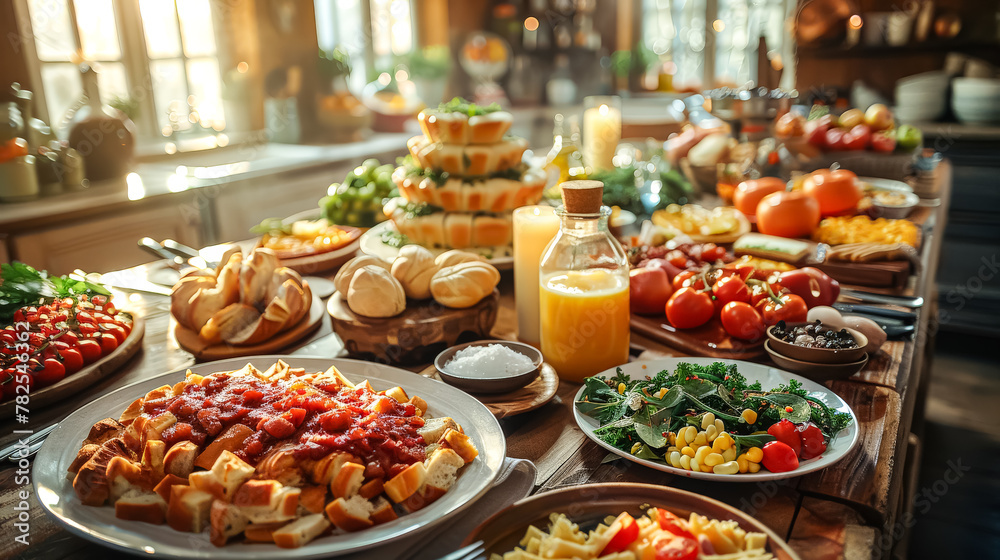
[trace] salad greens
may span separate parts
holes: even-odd
[[[459,97],[455,97],[450,101],[446,103],[441,103],[438,107],[438,111],[443,112],[454,112],[466,114],[470,117],[479,116],[501,111],[502,107],[498,103],[493,103],[487,106],[479,106],[469,101]]]
[[[796,424],[810,421],[817,425],[828,440],[848,425],[851,420],[850,414],[835,411],[807,393],[796,379],[769,390],[763,390],[759,381],[751,384],[738,370],[736,365],[718,362],[705,366],[685,362],[678,365],[675,371],[664,370],[644,379],[632,379],[619,368],[613,377],[588,377],[581,398],[575,404],[580,412],[599,420],[601,426],[594,431],[600,439],[619,449],[631,452],[636,443],[642,444],[634,454],[641,458],[663,462],[668,432],[675,432],[688,425],[700,426],[705,415],[711,413],[723,422],[738,446],[745,448],[755,446],[760,447],[776,438],[765,433],[769,426],[785,418]],[[748,409],[757,413],[757,420],[751,425],[744,419],[743,412]]]
[[[22,262],[0,263],[0,322],[9,323],[17,310],[24,306],[37,305],[42,302],[48,302],[58,298],[75,297],[79,295],[111,295],[104,286],[82,279],[72,278],[68,276],[51,276],[45,271],[39,271]]]

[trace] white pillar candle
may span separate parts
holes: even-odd
[[[584,112],[583,131],[584,155],[586,164],[594,170],[607,170],[613,168],[613,158],[622,135],[622,122],[619,98],[610,96],[603,97],[590,97],[585,100],[586,108]]]
[[[559,220],[551,206],[525,206],[513,211],[513,250],[516,310],[518,318],[518,338],[522,341],[536,346],[540,345],[539,293],[540,289],[539,268],[542,252],[559,230]]]

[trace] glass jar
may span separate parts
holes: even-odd
[[[543,252],[540,267],[540,289],[541,345],[546,361],[555,368],[561,379],[580,383],[587,377],[627,362],[629,353],[629,267],[625,252],[609,231],[608,220],[611,214],[610,208],[601,205],[597,213],[571,213],[562,205],[555,211],[560,220],[560,230]]]

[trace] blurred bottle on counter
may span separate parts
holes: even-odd
[[[554,118],[553,145],[546,157],[545,166],[552,169],[552,175],[558,174],[556,179],[549,183],[555,186],[567,181],[584,175],[585,171],[581,149],[579,119],[575,114],[567,118],[558,113]],[[559,196],[558,190],[554,189],[554,195]]]
[[[608,225],[611,209],[602,205],[603,185],[600,181],[570,181],[560,185],[564,204],[555,211],[561,222],[559,231],[543,252],[540,265],[540,292],[541,348],[546,361],[555,368],[561,379],[581,383],[586,378],[628,361],[630,333],[629,318],[629,266],[624,250],[611,234]]]

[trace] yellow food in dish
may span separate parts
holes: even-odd
[[[518,548],[502,554],[493,554],[490,560],[535,560],[541,558],[559,560],[643,560],[656,558],[658,549],[664,548],[696,550],[698,560],[767,560],[775,557],[766,550],[767,536],[763,533],[747,532],[734,521],[720,521],[692,513],[686,521],[658,508],[650,508],[644,516],[634,519],[626,513],[608,518],[589,533],[583,531],[563,513],[551,513],[547,532],[530,525]]]
[[[919,229],[914,223],[907,220],[888,219],[880,218],[873,220],[865,216],[855,216],[853,217],[833,217],[823,219],[813,235],[813,240],[831,245],[839,245],[851,243],[872,243],[885,244],[902,243],[915,248],[918,244],[919,234]]]
[[[293,223],[289,232],[274,231],[263,234],[260,242],[260,246],[273,250],[282,259],[301,257],[333,251],[344,247],[360,235],[357,230],[342,228],[331,224],[324,219],[314,221],[302,220]]]
[[[731,207],[721,207],[710,210],[695,204],[687,204],[683,205],[671,204],[664,209],[654,212],[652,216],[652,222],[656,225],[663,227],[672,228],[689,235],[698,235],[702,236],[727,234],[738,231],[741,226],[737,211]]]

